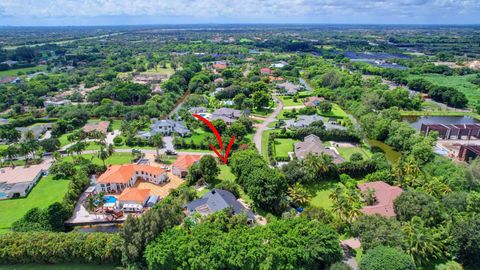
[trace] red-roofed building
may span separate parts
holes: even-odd
[[[150,189],[128,188],[126,188],[121,194],[118,198],[118,205],[123,211],[132,212],[136,212],[141,211],[146,203],[150,196]]]
[[[183,178],[184,177],[188,174],[188,170],[192,165],[200,160],[202,156],[200,155],[179,155],[177,159],[172,165],[172,172],[173,174]]]
[[[273,73],[273,71],[269,68],[262,68],[260,71],[261,74],[264,75],[272,75]]]
[[[226,62],[227,61],[217,61],[213,64],[212,68],[218,71],[220,71],[226,69],[228,66]]]
[[[356,185],[363,193],[370,189],[375,191],[375,195],[376,201],[374,205],[362,207],[361,211],[366,214],[371,215],[378,214],[387,217],[393,217],[396,215],[393,206],[393,202],[403,191],[400,187],[396,186],[392,186],[382,181],[378,181],[374,182],[370,182],[363,184]]]
[[[156,184],[160,184],[168,181],[168,176],[165,170],[160,168],[146,165],[128,164],[126,165],[114,165],[109,167],[96,181],[96,188],[98,192],[117,193],[122,191],[127,188],[134,186],[137,180],[147,181]]]

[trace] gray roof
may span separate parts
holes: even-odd
[[[182,121],[175,121],[167,119],[168,120],[156,120],[151,126],[151,132],[150,130],[151,135],[153,135],[159,132],[159,128],[162,127],[171,127],[174,131],[175,132],[183,135],[191,133],[190,132],[190,131],[185,125]]]
[[[207,108],[203,107],[191,107],[188,111],[193,114],[204,113],[208,112],[207,111]]]
[[[287,127],[302,128],[309,126],[312,123],[316,121],[324,121],[326,120],[322,117],[318,115],[301,115],[297,117],[297,120],[291,119],[285,121]]]
[[[333,157],[333,162],[338,164],[345,161],[338,153],[333,150],[325,147],[319,137],[313,134],[310,134],[304,138],[304,141],[296,143],[294,148],[295,150],[295,154],[298,159],[302,159],[306,157],[306,156],[310,154],[317,155],[324,153]]]
[[[285,82],[275,85],[280,89],[284,89],[288,94],[293,95],[297,93],[299,91],[303,89],[303,86],[294,84],[290,82]]]
[[[220,119],[224,120],[226,122],[233,122],[240,117],[246,115],[244,116],[249,115],[249,111],[247,110],[241,111],[243,110],[237,110],[229,108],[220,108],[214,111],[211,116],[210,118],[211,120]]]
[[[235,215],[244,212],[245,212],[249,218],[253,218],[254,216],[252,211],[246,208],[239,202],[237,200],[233,194],[228,191],[219,189],[213,189],[213,190],[204,195],[202,198],[195,200],[189,203],[186,207],[190,213],[198,212],[199,213],[205,215],[211,214],[223,209],[230,207],[232,207]]]

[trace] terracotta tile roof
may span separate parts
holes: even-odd
[[[129,188],[126,188],[121,194],[118,198],[119,201],[131,201],[135,202],[142,203],[150,196],[150,189]]]
[[[202,156],[200,155],[180,155],[176,158],[178,159],[172,164],[173,167],[177,167],[183,170],[187,170],[196,162],[200,160]]]
[[[102,122],[95,123],[91,123],[87,124],[83,127],[83,131],[86,133],[88,133],[96,130],[105,134],[106,134],[109,126],[110,126],[110,122],[108,121],[100,121]]]
[[[268,68],[263,68],[260,70],[261,74],[271,74],[274,72],[270,69]]]
[[[324,98],[322,97],[308,97],[307,101],[304,102],[304,105],[307,106],[313,107],[318,106],[319,101],[320,102],[323,102],[324,100]]]
[[[97,179],[97,183],[128,183],[132,176],[137,172],[141,171],[149,173],[155,175],[159,175],[166,172],[163,169],[156,167],[146,165],[129,164],[125,165],[114,165],[110,167]]]
[[[378,181],[374,182],[370,182],[363,184],[356,185],[363,192],[369,189],[374,189],[377,203],[371,206],[367,206],[363,207],[361,211],[366,214],[372,215],[377,214],[388,217],[392,217],[396,215],[395,214],[393,206],[393,202],[403,191],[400,187],[396,186],[392,186],[382,181]]]

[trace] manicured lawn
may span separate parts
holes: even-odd
[[[16,69],[1,71],[0,72],[0,77],[13,76],[21,75],[18,73],[20,73],[24,74],[37,72],[46,70],[46,66],[45,65],[41,65],[41,66],[32,67]]]
[[[119,153],[115,153],[105,161],[106,165],[113,165],[126,164],[131,163],[132,156],[131,153],[123,153],[117,152]],[[97,155],[91,154],[82,154],[81,156],[87,159],[90,159],[96,164],[102,165],[103,164],[102,160],[97,157]],[[73,161],[73,157],[69,156],[63,158],[63,160],[72,162]]]
[[[338,147],[336,148],[340,154],[345,160],[349,161],[351,157],[354,153],[360,153],[363,157],[364,159],[368,159],[372,154],[369,150],[361,147]]]
[[[344,118],[348,117],[347,113],[338,105],[334,103],[333,102],[331,112],[324,114],[326,113],[321,113],[319,110],[319,114],[326,117]]]
[[[12,223],[18,220],[27,212],[34,207],[45,208],[53,203],[62,201],[63,197],[67,190],[70,181],[66,180],[55,180],[50,176],[42,177],[37,184],[25,198],[2,200],[0,202],[0,233],[7,232],[10,227],[11,227]]]
[[[282,109],[279,114],[278,114],[276,118],[279,120],[291,119],[292,118],[288,118],[284,116],[285,111],[286,112],[290,112],[293,110],[288,110]]]
[[[288,139],[275,139],[275,154],[278,158],[279,156],[284,157],[288,157],[288,152],[293,152],[294,144],[299,141],[298,140]]]
[[[234,181],[235,179],[235,175],[231,172],[231,168],[227,165],[221,165],[219,166],[220,170],[221,170],[219,175],[218,178],[222,180],[230,180]]]
[[[283,105],[287,107],[288,106],[296,106],[303,105],[302,101],[299,97],[295,102],[291,96],[281,96],[279,97],[282,101]]]
[[[122,120],[114,120],[110,122],[112,123],[111,124],[110,126],[112,130],[120,130],[122,122]]]
[[[420,75],[413,75],[408,77],[408,79],[421,78],[431,82],[432,83],[441,86],[452,87],[464,93],[468,100],[469,105],[472,106],[476,104],[480,101],[480,86],[478,86],[469,82],[469,79],[475,76],[475,74],[460,76],[449,76],[438,74],[424,74]]]
[[[330,209],[333,205],[333,203],[329,197],[332,192],[333,192],[336,182],[334,181],[321,181],[323,182],[307,185],[305,186],[309,192],[310,192],[312,197],[310,203],[311,206],[316,207],[321,207],[326,209]]]
[[[190,137],[185,137],[186,142],[189,143],[192,139],[194,143],[198,144],[202,141],[207,137],[208,137],[208,133],[203,129],[201,128],[197,128],[192,132],[192,136]]]
[[[266,130],[262,135],[262,156],[266,159],[264,160],[268,160],[268,142],[269,134],[275,131],[270,130]]]

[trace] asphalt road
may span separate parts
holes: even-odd
[[[283,104],[281,100],[276,97],[272,97],[277,103],[278,105],[270,116],[267,117],[264,122],[259,125],[254,136],[254,142],[256,147],[260,154],[262,153],[262,135],[264,131],[268,129],[268,125],[272,122],[276,120],[276,117],[280,112],[283,108]]]

